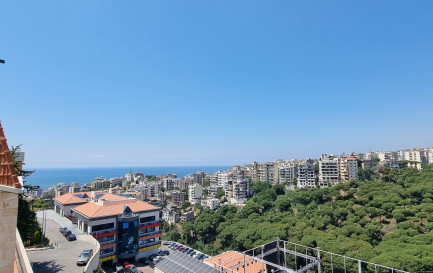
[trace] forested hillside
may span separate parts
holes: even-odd
[[[179,241],[213,255],[231,249],[243,251],[278,238],[314,247],[318,246],[323,250],[345,255],[413,272],[433,272],[433,165],[428,165],[421,171],[411,168],[405,168],[399,171],[394,169],[380,168],[378,172],[368,175],[369,180],[360,180],[339,184],[334,187],[310,190],[300,189],[286,192],[281,184],[272,187],[269,183],[257,183],[253,185],[254,195],[240,212],[233,205],[225,205],[216,212],[206,209],[202,210],[194,222],[185,222],[180,230],[172,229],[165,235],[165,239]]]

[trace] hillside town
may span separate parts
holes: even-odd
[[[75,193],[95,190],[127,197],[131,197],[147,202],[152,205],[162,208],[162,218],[170,224],[194,220],[195,215],[191,209],[182,209],[182,205],[186,202],[193,205],[199,205],[214,210],[225,204],[244,205],[252,194],[251,182],[267,182],[284,185],[286,190],[292,190],[296,188],[308,188],[329,187],[340,182],[347,182],[353,179],[358,179],[359,170],[375,170],[387,166],[398,169],[409,167],[421,170],[423,166],[433,163],[433,148],[415,148],[402,150],[334,155],[322,154],[319,159],[279,160],[262,163],[255,162],[243,165],[234,165],[232,169],[218,171],[213,173],[199,172],[180,177],[172,173],[157,176],[153,175],[145,175],[140,171],[134,172],[130,171],[122,177],[115,177],[111,178],[97,177],[91,182],[81,185],[77,182],[68,183],[59,183],[44,191],[40,189],[32,194],[40,197],[47,196],[55,198],[67,193]]]

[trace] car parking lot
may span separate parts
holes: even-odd
[[[80,241],[80,235],[77,234],[78,240],[74,241],[68,241],[59,231],[60,225],[55,220],[47,219],[46,224],[47,228],[46,235],[49,239],[50,243],[54,245],[53,249],[38,250],[32,251],[27,251],[28,256],[30,261],[33,265],[33,272],[38,273],[56,272],[83,273],[83,266],[77,266],[78,257],[84,249],[88,248],[91,249],[96,250],[96,245],[95,245],[86,241]]]
[[[159,261],[165,259],[163,258],[175,251],[180,251],[179,248],[183,246],[184,253],[191,256],[194,256],[193,252],[195,251],[195,254],[201,254],[195,250],[182,245],[176,243],[177,245],[177,249],[170,248],[170,244],[168,244],[164,241],[162,241],[162,244],[160,248],[160,253],[157,255],[152,255],[150,261],[149,260],[148,258],[143,258],[138,261],[131,263],[134,264],[137,269],[142,271],[144,273],[149,273],[154,272],[154,267],[148,263],[151,261],[153,262],[150,264],[156,265]],[[115,272],[113,267],[111,265],[110,269],[108,266],[103,268],[105,272],[110,273]],[[201,261],[208,257],[208,256],[203,254],[203,259],[202,257]],[[189,254],[185,253],[189,251]],[[169,243],[173,243],[175,242],[171,242]]]

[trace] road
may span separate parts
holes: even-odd
[[[83,266],[80,267],[76,265],[78,257],[84,248],[91,248],[95,251],[97,246],[92,243],[80,240],[80,232],[75,233],[77,230],[75,226],[67,219],[61,217],[51,210],[48,210],[46,224],[46,231],[45,236],[50,240],[50,244],[54,245],[54,249],[27,251],[30,262],[33,263],[33,267],[34,273],[55,273],[59,272],[78,273],[82,273],[84,268]],[[77,235],[78,240],[74,241],[67,241],[66,239],[58,230],[61,226],[65,226]],[[42,212],[37,212],[38,221],[42,222],[41,215],[42,217]]]

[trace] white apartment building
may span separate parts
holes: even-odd
[[[323,154],[320,159],[319,162],[319,185],[322,187],[327,187],[332,185],[338,183],[340,179],[339,168],[339,158],[332,155],[329,156],[325,154]]]
[[[288,182],[292,182],[296,180],[298,175],[297,168],[297,162],[295,161],[288,162],[286,161],[281,161],[283,162],[278,162],[278,183]]]
[[[203,188],[201,185],[197,184],[194,184],[189,186],[189,202],[193,204],[194,204],[200,201],[203,197]]]
[[[201,205],[206,208],[208,208],[212,210],[214,210],[218,208],[219,206],[219,200],[217,199],[204,199],[201,201]]]
[[[310,159],[304,159],[298,161],[297,172],[297,184],[298,188],[315,188],[316,186],[316,177],[314,169],[314,161]]]

